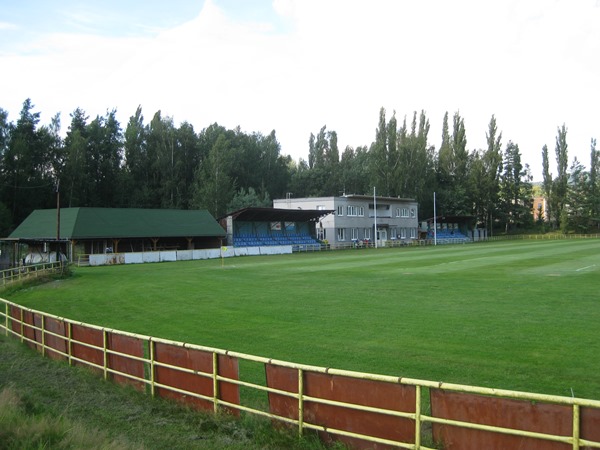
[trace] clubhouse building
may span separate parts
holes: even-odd
[[[326,241],[334,247],[355,243],[373,243],[376,238],[378,246],[385,246],[388,241],[408,243],[419,238],[418,203],[414,199],[390,197],[377,197],[362,195],[345,195],[337,197],[295,198],[277,199],[273,201],[274,208],[297,210],[332,210],[334,213],[321,217],[316,224],[316,238],[321,241]]]

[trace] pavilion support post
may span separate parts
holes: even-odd
[[[150,240],[152,241],[153,247],[153,251],[157,251],[157,244],[159,240],[159,238],[151,238]]]
[[[113,251],[114,253],[118,253],[118,245],[120,241],[120,239],[113,239]]]
[[[193,238],[189,237],[186,237],[187,243],[188,241],[187,249],[189,250],[193,250]]]

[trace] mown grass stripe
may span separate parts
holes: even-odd
[[[600,276],[600,240],[518,241],[422,248],[374,249],[261,257],[244,257],[219,261],[202,261],[77,269],[74,278],[11,294],[11,300],[61,316],[118,329],[307,364],[399,376],[571,396],[571,387],[579,397],[600,398],[600,380],[594,375],[600,371],[600,343],[597,338],[600,321]]]

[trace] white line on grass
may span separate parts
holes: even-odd
[[[596,266],[596,264],[592,264],[594,265],[587,266],[582,268],[576,269],[577,272],[585,270]]]

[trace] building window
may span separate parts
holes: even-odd
[[[400,208],[396,208],[396,217],[400,217]]]
[[[338,228],[337,231],[337,240],[340,241],[345,241],[345,229],[343,228]]]
[[[415,239],[417,236],[417,229],[415,228],[411,228],[410,231],[410,235],[411,239]]]
[[[405,228],[401,228],[400,231],[400,235],[401,239],[405,239],[406,237],[406,230]]]
[[[326,229],[322,228],[318,227],[320,228],[317,228],[317,239],[323,241],[326,239]]]
[[[411,218],[415,218],[416,216],[416,212],[415,208],[411,208],[410,211],[410,216]]]
[[[390,231],[390,235],[391,239],[396,239],[397,237],[397,228],[391,228]]]
[[[402,217],[409,217],[409,215],[408,208],[402,208],[401,218]]]
[[[351,239],[354,240],[358,240],[358,228],[352,228],[351,231]]]
[[[344,207],[342,206],[338,206],[337,209],[337,215],[339,216],[343,216],[344,214],[343,215]]]
[[[371,228],[365,228],[364,231],[364,239],[371,239]]]
[[[364,216],[364,207],[360,206],[347,206],[347,216]]]

